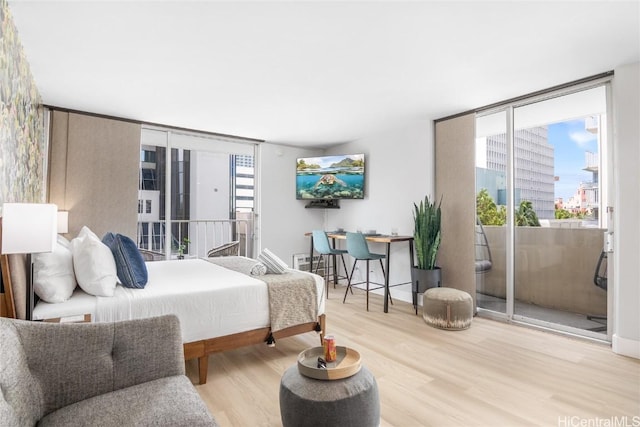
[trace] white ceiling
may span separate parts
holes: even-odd
[[[8,2],[28,60],[45,104],[125,118],[296,145],[323,146],[349,141],[417,119],[435,119],[610,70],[624,64],[640,61],[640,3],[636,1],[505,2],[469,1],[288,2],[152,1],[14,1]]]

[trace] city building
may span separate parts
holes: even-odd
[[[195,239],[200,238],[199,227],[192,221],[209,222],[231,220],[239,218],[250,220],[254,209],[254,156],[242,154],[239,155],[178,148],[171,148],[171,183],[170,198],[171,220],[182,222],[172,224],[171,244],[174,251],[185,238],[197,245]],[[166,192],[166,148],[161,146],[141,144],[138,210],[138,247],[163,252],[165,246]],[[210,241],[216,241],[214,230],[206,230]],[[143,139],[149,134],[143,132]]]
[[[602,219],[600,214],[601,206],[606,201],[603,196],[606,192],[601,182],[601,176],[600,171],[602,166],[604,166],[600,154],[602,150],[602,144],[606,140],[601,123],[605,122],[605,115],[585,117],[585,130],[596,135],[599,149],[596,153],[588,150],[584,152],[585,165],[583,170],[591,174],[590,180],[580,182],[575,194],[569,198],[567,202],[562,205],[563,208],[574,214],[584,215],[589,217],[590,221],[597,224]]]
[[[522,200],[530,200],[539,219],[553,219],[555,210],[554,203],[554,147],[548,143],[546,125],[527,129],[516,130],[514,145],[515,149],[514,153],[516,169],[515,180],[515,197],[514,203],[517,207]],[[507,205],[505,172],[507,165],[507,156],[506,133],[484,137],[478,143],[480,149],[485,151],[485,165],[478,164],[476,173],[477,177],[476,187],[478,191],[483,188],[487,189],[497,205]]]

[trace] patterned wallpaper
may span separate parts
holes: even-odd
[[[43,112],[40,95],[33,78],[8,7],[7,0],[0,0],[0,207],[5,202],[45,202],[45,174],[46,143],[44,139]]]

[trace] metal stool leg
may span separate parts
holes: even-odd
[[[384,269],[384,265],[382,261],[382,259],[380,259],[381,268],[383,273],[383,279],[387,278],[386,277],[386,273]],[[391,296],[391,292],[389,290],[389,299],[392,305],[393,305],[393,301]]]
[[[343,254],[341,254],[341,257],[345,273],[346,275],[348,271],[344,258]],[[349,283],[350,283],[350,277],[348,276],[346,277]],[[353,293],[352,289],[351,292]]]
[[[326,261],[323,270],[324,270],[323,275],[325,283],[325,298],[328,299],[329,286],[328,285],[327,277],[328,273],[327,265]],[[317,274],[320,266],[324,258],[324,254],[320,254],[319,258],[318,259],[318,263],[316,264],[314,273]]]
[[[356,259],[355,258],[354,263],[351,272],[348,279],[348,283],[343,300],[343,304],[344,303],[346,302],[346,298],[349,291],[352,287],[351,282],[352,277],[354,273],[356,265],[358,260]],[[353,291],[351,289],[351,291],[353,295]]]
[[[369,311],[369,282],[370,278],[369,267],[369,259],[367,259],[366,262],[367,271],[366,272],[366,310]]]

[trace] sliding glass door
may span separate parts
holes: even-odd
[[[508,105],[477,118],[476,160],[477,264],[482,261],[482,250],[490,254],[490,261],[477,271],[478,307],[498,313],[512,319],[597,338],[607,338],[608,289],[607,253],[602,239],[609,226],[607,219],[608,181],[607,108],[606,83],[588,87],[574,88],[562,93],[552,93]]]
[[[506,252],[507,244],[507,179],[508,153],[507,112],[502,110],[476,118],[476,212],[475,235],[475,261],[477,300],[477,307],[500,313],[507,314],[507,288],[506,284],[507,272]]]
[[[251,256],[253,250],[255,191],[255,166],[254,158],[255,144],[228,140],[203,134],[154,128],[143,128],[141,143],[140,183],[138,207],[138,244],[141,248],[163,253],[167,258],[184,257],[204,257],[212,249],[234,241],[239,242],[239,254]]]

